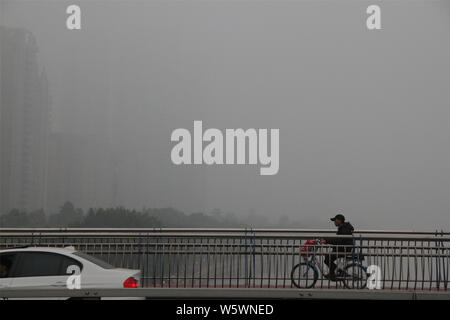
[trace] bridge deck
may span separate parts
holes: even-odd
[[[374,299],[391,300],[450,300],[450,291],[418,291],[396,290],[352,290],[330,289],[254,289],[250,288],[246,289],[234,288],[219,289],[208,288],[180,288],[176,289],[162,288],[137,288],[135,289],[85,289],[77,290],[57,289],[45,290],[17,289],[5,290],[1,292],[0,297],[5,298],[24,298],[80,297],[87,298],[110,297],[144,297],[150,299],[366,299],[370,300]]]

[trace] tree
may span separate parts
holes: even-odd
[[[30,212],[28,215],[28,225],[31,227],[45,227],[47,224],[47,218],[45,212],[41,209]]]
[[[83,218],[83,211],[80,209],[76,209],[71,202],[67,201],[60,209],[59,213],[51,216],[49,221],[51,225],[55,226],[66,227],[75,227],[79,226],[82,222]]]
[[[27,213],[23,211],[21,211],[17,209],[12,209],[10,212],[4,215],[0,216],[0,226],[5,227],[25,227],[29,226],[29,221]]]
[[[89,209],[88,213],[80,226],[83,227],[111,227],[115,228],[132,227],[160,227],[161,225],[160,221],[154,217],[152,217],[147,214],[135,210],[131,210],[121,207],[115,208],[101,209]]]

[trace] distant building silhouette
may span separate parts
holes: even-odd
[[[69,201],[86,210],[91,207],[108,207],[112,205],[113,199],[113,181],[114,173],[109,144],[106,140],[93,135],[83,135],[71,133],[59,132],[50,133],[49,154],[48,197],[48,213],[56,213],[65,201]]]
[[[47,162],[50,102],[48,88],[48,84],[45,73],[39,65],[38,60],[38,47],[33,34],[23,29],[0,27],[0,131],[0,214],[5,213],[14,208],[26,210],[46,209],[47,187]]]

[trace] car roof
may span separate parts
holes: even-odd
[[[73,247],[33,247],[29,246],[31,247],[23,247],[9,248],[2,250],[0,250],[0,253],[9,252],[16,252],[29,251],[44,252],[57,253],[66,254],[70,254],[76,252],[75,248]]]

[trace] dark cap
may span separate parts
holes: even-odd
[[[337,219],[343,222],[345,221],[345,217],[341,214],[337,214],[335,217],[330,219],[331,221],[335,221]]]

